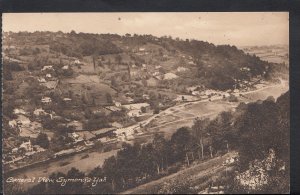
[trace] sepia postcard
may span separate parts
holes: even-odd
[[[2,18],[2,89],[3,125],[2,138],[3,190],[5,195],[30,194],[242,194],[272,193],[281,194],[290,192],[290,104],[289,81],[289,12],[97,12],[73,13],[3,13]]]

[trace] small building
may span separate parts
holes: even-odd
[[[177,70],[177,72],[182,72],[187,71],[187,68],[183,67],[178,67]]]
[[[141,110],[131,110],[126,114],[130,117],[138,117],[142,115],[142,114]]]
[[[21,114],[26,115],[26,112],[22,109],[20,109],[16,108],[15,110],[14,108],[14,112],[13,110],[14,114]]]
[[[41,83],[45,83],[46,82],[45,78],[38,78],[38,81]]]
[[[27,142],[23,142],[19,147],[19,149],[24,148],[26,152],[32,152],[33,150],[33,148],[30,140]]]
[[[74,64],[81,64],[80,60],[76,59],[74,62]]]
[[[147,94],[143,94],[143,99],[148,100],[150,99],[150,96]]]
[[[27,117],[23,115],[18,115],[17,121],[17,125],[20,126],[28,126],[31,122],[28,117]]]
[[[158,65],[157,66],[156,64],[155,69],[159,69],[163,66]]]
[[[38,116],[47,114],[47,112],[46,112],[41,108],[37,108],[39,109],[35,109],[33,113],[35,116]]]
[[[154,76],[157,76],[161,74],[161,73],[157,71],[151,74]]]
[[[192,61],[189,61],[188,64],[190,65],[194,65],[196,64]]]
[[[115,106],[119,107],[123,105],[119,102],[115,102],[117,101],[114,102]]]
[[[130,97],[126,97],[126,101],[130,103],[133,103],[134,101],[134,99]]]
[[[68,136],[74,140],[74,142],[80,142],[85,140],[78,134],[74,132],[70,133],[68,133]]]
[[[68,102],[72,101],[72,99],[70,98],[63,98],[63,101]]]
[[[11,120],[9,121],[9,125],[12,129],[13,128],[17,127],[17,121],[15,120]]]
[[[115,134],[116,128],[114,127],[110,128],[105,128],[94,131],[91,132],[96,136],[96,138],[108,137],[112,137],[116,136],[116,132]]]
[[[49,70],[53,70],[53,67],[50,65],[46,66],[45,65],[42,69],[42,71]]]
[[[47,79],[48,78],[52,78],[51,74],[46,74]]]
[[[64,70],[68,70],[69,69],[69,65],[65,65],[61,68]]]
[[[47,104],[52,102],[52,99],[49,97],[43,97],[41,100],[41,102]]]

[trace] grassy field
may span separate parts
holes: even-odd
[[[195,118],[199,117],[200,118],[204,117],[205,118],[213,118],[217,116],[220,112],[225,111],[229,111],[239,103],[232,103],[226,102],[222,101],[204,102],[200,102],[192,103],[184,105],[177,106],[168,110],[161,116],[154,119],[151,123],[151,125],[148,130],[157,132],[163,132],[168,139],[178,128],[186,126],[190,127],[193,125]]]

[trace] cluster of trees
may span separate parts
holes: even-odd
[[[96,130],[98,129],[111,127],[110,123],[109,122],[109,118],[103,113],[104,114],[101,113],[97,114],[91,114],[91,117],[87,120],[88,121],[84,123],[83,128],[89,130]]]
[[[109,40],[101,39],[101,38],[94,35],[81,33],[80,34],[72,33],[67,36],[61,39],[60,41],[48,43],[50,44],[50,50],[51,50],[62,53],[69,56],[82,58],[80,57],[84,56],[97,55],[114,54],[117,54],[121,52],[121,49],[119,48]]]
[[[3,63],[3,78],[8,81],[13,80],[12,73],[12,71],[23,71],[26,69],[19,64],[20,63],[8,61],[4,60]]]

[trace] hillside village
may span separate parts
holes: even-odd
[[[188,102],[205,100],[210,101],[218,99],[229,102],[238,101],[238,97],[245,92],[262,88],[270,81],[269,75],[272,70],[272,64],[261,60],[254,55],[247,54],[233,46],[215,46],[209,43],[200,41],[175,39],[168,37],[159,38],[149,35],[129,35],[122,36],[111,34],[104,34],[100,35],[79,33],[73,31],[69,33],[55,32],[21,32],[17,33],[3,32],[3,70],[4,74],[3,93],[3,119],[4,127],[3,138],[4,161],[5,169],[10,170],[15,169],[38,162],[83,151],[94,147],[100,144],[122,142],[130,140],[135,136],[147,131],[147,124],[161,112],[173,106]]]

